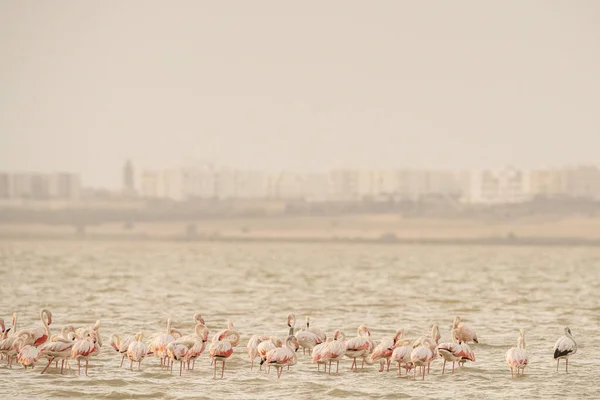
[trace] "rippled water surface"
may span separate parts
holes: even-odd
[[[441,397],[502,398],[597,397],[600,348],[593,345],[600,335],[600,249],[579,247],[420,247],[381,245],[343,245],[119,243],[1,242],[0,247],[0,316],[10,323],[10,313],[18,311],[20,328],[40,326],[39,309],[47,306],[53,313],[53,333],[66,324],[89,325],[99,318],[104,346],[99,356],[90,362],[90,377],[77,377],[71,369],[63,377],[53,369],[41,376],[42,360],[33,370],[7,369],[5,360],[0,361],[0,397],[43,398],[73,396],[80,398],[282,398],[364,398]],[[286,314],[293,311],[301,322],[309,314],[314,324],[329,333],[340,328],[349,338],[355,335],[358,324],[366,323],[375,339],[391,335],[401,326],[414,338],[429,331],[432,323],[439,323],[443,341],[449,341],[449,330],[454,315],[460,315],[478,334],[481,344],[472,346],[478,360],[453,374],[441,376],[441,362],[437,360],[424,381],[396,377],[396,372],[378,373],[378,364],[357,372],[349,372],[350,361],[343,361],[338,377],[321,374],[299,351],[297,364],[277,382],[276,375],[251,370],[244,345],[253,333],[287,335]],[[229,362],[224,380],[214,380],[206,353],[196,362],[196,369],[180,377],[161,370],[155,358],[145,359],[141,372],[118,368],[121,359],[107,343],[111,333],[132,334],[142,329],[146,334],[164,331],[166,318],[172,317],[174,326],[192,334],[194,312],[201,312],[212,334],[231,320],[243,338]],[[519,328],[526,328],[530,364],[524,377],[512,379],[504,361],[505,352],[516,344]],[[580,344],[578,353],[571,358],[569,374],[556,372],[551,349],[567,324]]]

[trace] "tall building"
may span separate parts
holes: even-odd
[[[530,174],[525,171],[510,167],[496,170],[480,170],[471,172],[470,183],[469,187],[462,200],[465,202],[477,204],[501,204],[525,202],[531,200],[533,196],[530,183]]]
[[[124,194],[130,196],[136,193],[135,187],[134,174],[134,168],[131,160],[127,160],[123,168],[123,190]]]

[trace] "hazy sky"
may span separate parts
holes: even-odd
[[[529,1],[525,0],[501,1],[321,1],[46,1],[0,0],[0,170],[81,171],[85,184],[119,187],[123,162],[130,156],[136,166],[161,168],[179,166],[206,159],[233,166],[261,169],[322,170],[337,167],[386,168],[407,166],[441,168],[490,167],[514,164],[526,167],[586,162],[600,163],[600,1]]]

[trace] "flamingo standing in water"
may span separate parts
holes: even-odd
[[[329,337],[326,342],[317,345],[313,348],[312,353],[312,364],[316,363],[318,368],[318,371],[320,371],[320,365],[323,364],[325,365],[325,372],[327,372],[327,365],[326,363],[327,361],[323,359],[323,354],[328,346],[330,345],[333,340],[333,338]],[[344,345],[345,347],[345,342]]]
[[[257,353],[261,359],[260,364],[260,368],[262,368],[262,364],[266,361],[266,356],[269,351],[276,348],[282,347],[282,341],[279,337],[272,336],[267,340],[263,341],[257,345]],[[264,369],[267,370],[267,368]]]
[[[521,329],[519,339],[518,337],[517,347],[509,349],[506,354],[506,361],[511,371],[511,376],[514,376],[514,370],[515,368],[518,376],[520,370],[522,376],[525,368],[528,364],[529,359],[529,355],[526,350],[524,329]]]
[[[306,350],[308,350],[309,357],[311,355],[312,351],[316,345],[323,343],[324,339],[323,339],[318,335],[314,332],[309,330],[310,322],[309,324],[309,319],[307,316],[307,326],[306,330],[301,330],[295,333],[299,346],[303,348],[303,354],[306,354]],[[296,320],[294,314],[288,314],[288,326],[290,326],[290,330],[291,334],[295,334],[293,332]],[[316,328],[312,328],[310,329],[316,330]]]
[[[379,372],[383,372],[385,364],[387,363],[387,370],[389,373],[389,368],[391,361],[390,359],[397,342],[402,336],[405,330],[402,329],[398,329],[395,334],[394,338],[386,338],[382,339],[380,343],[375,347],[370,357],[370,363],[373,363],[378,360],[381,360]]]
[[[459,342],[470,343],[478,343],[478,339],[475,331],[471,328],[465,325],[461,320],[459,316],[455,316],[452,329],[457,329],[457,334]]]
[[[431,338],[427,337],[423,337],[418,340],[420,344],[414,348],[412,352],[410,357],[412,362],[415,367],[414,376],[416,379],[416,366],[421,367],[422,371],[422,378],[424,381],[425,371],[425,366],[429,366],[430,362],[434,359],[434,355],[437,347],[435,343]]]
[[[120,366],[121,368],[123,364],[126,356],[127,358],[127,351],[130,344],[135,341],[135,337],[130,335],[125,336],[121,341],[120,335],[116,334],[112,334],[110,338],[110,344],[113,349],[122,355],[122,360]]]
[[[42,309],[40,312],[40,317],[43,327],[39,327],[35,328],[22,330],[17,333],[17,336],[20,336],[24,333],[29,333],[28,341],[26,345],[28,344],[36,347],[46,342],[50,337],[50,329],[49,327],[52,323],[52,313],[46,309]]]
[[[347,353],[347,342],[345,342],[345,335],[337,329],[333,336],[333,341],[329,342],[321,351],[321,359],[325,362],[329,364],[329,375],[331,375],[331,365],[334,360],[336,363],[336,375],[339,370],[339,362]]]
[[[135,335],[135,340],[130,343],[127,349],[126,355],[130,361],[130,368],[132,371],[133,362],[138,362],[138,370],[142,369],[141,368],[141,363],[148,351],[147,345],[142,341],[143,335],[144,333],[140,332]]]
[[[195,360],[204,352],[206,345],[208,339],[209,331],[203,323],[198,323],[195,328],[195,332],[194,343],[189,349],[185,356],[186,361],[188,370],[193,370],[195,365]],[[190,367],[190,362],[192,363],[191,368]]]
[[[413,365],[411,361],[411,354],[413,350],[412,341],[407,339],[397,342],[395,347],[390,358],[390,362],[398,362],[398,376],[401,376],[401,368],[403,362],[404,364],[407,375]]]
[[[248,356],[251,361],[251,370],[253,369],[254,359],[259,356],[258,351],[258,347],[260,343],[269,340],[269,337],[263,335],[259,335],[255,334],[250,339],[247,345],[247,348]]]
[[[350,339],[346,341],[346,353],[345,355],[349,358],[353,359],[351,370],[357,368],[356,361],[357,358],[362,357],[362,367],[364,367],[365,358],[370,354],[374,346],[373,342],[370,338],[370,332],[368,328],[364,325],[360,325],[357,330],[358,336]]]
[[[155,336],[154,340],[151,345],[152,351],[156,358],[159,358],[161,367],[165,365],[167,355],[166,350],[167,345],[175,340],[175,338],[172,333],[172,322],[169,317],[167,320],[167,328],[165,334],[160,334]]]
[[[444,359],[442,371],[442,375],[444,374],[446,362],[452,362],[452,374],[454,374],[455,363],[462,360],[463,351],[463,347],[459,344],[457,339],[458,335],[457,329],[456,328],[451,331],[452,342],[448,343],[443,343],[438,345],[438,352],[440,356]]]
[[[75,332],[69,332],[65,337],[59,336],[53,341],[45,344],[40,347],[40,356],[47,357],[49,362],[41,373],[42,375],[56,358],[61,360],[61,374],[63,374],[64,365],[71,354],[72,348],[75,343]],[[64,327],[62,331],[67,331]]]
[[[298,348],[298,341],[296,337],[292,335],[287,337],[284,345],[282,347],[273,349],[268,352],[266,356],[266,362],[268,366],[275,366],[277,370],[277,378],[279,379],[281,375],[284,366],[290,367],[296,364],[296,357],[295,353]]]
[[[216,378],[216,360],[222,360],[222,372],[221,379],[224,375],[225,366],[225,362],[233,353],[233,347],[232,343],[236,343],[239,342],[239,334],[235,331],[227,329],[221,332],[221,334],[211,345],[209,351],[210,358],[213,360],[214,368],[214,373],[213,378]]]
[[[327,338],[326,334],[323,331],[316,327],[312,326],[310,326],[310,317],[306,315],[306,330],[315,334],[322,341],[320,342],[325,342]]]
[[[557,362],[557,372],[559,367],[559,359],[565,359],[566,363],[565,371],[568,372],[568,358],[577,352],[577,344],[573,336],[569,327],[565,327],[564,331],[566,336],[559,338],[555,344],[553,357]]]
[[[33,341],[33,339],[30,332],[23,332],[15,342],[14,346],[17,348],[17,359],[20,364],[25,368],[29,367],[33,368],[39,357],[39,349],[33,346],[25,343]]]
[[[78,365],[78,375],[80,375],[81,365],[81,360],[86,360],[85,371],[85,375],[88,376],[88,368],[89,358],[99,353],[100,346],[98,342],[98,338],[95,331],[91,329],[86,331],[81,332],[82,337],[75,342],[71,350],[71,358],[77,361]]]
[[[0,341],[0,356],[6,356],[7,360],[7,363],[10,367],[11,363],[11,358],[9,358],[8,354],[11,350],[15,341],[18,337],[16,327],[17,329],[17,313],[12,313],[12,327],[5,330],[3,337]],[[12,331],[12,335],[8,336],[11,329]]]

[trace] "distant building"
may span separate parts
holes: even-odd
[[[571,197],[594,199],[600,199],[600,171],[597,166],[584,165],[564,169],[566,177],[565,180],[566,191]]]
[[[79,198],[81,189],[81,183],[78,175],[69,173],[0,173],[0,198],[13,199],[47,200],[56,199],[69,200]]]
[[[518,203],[531,200],[533,196],[531,191],[530,182],[530,176],[528,172],[510,167],[497,170],[480,170],[471,172],[469,186],[467,191],[462,198],[464,202],[476,204],[497,204]]]
[[[131,196],[136,194],[135,182],[134,177],[134,168],[131,160],[127,160],[123,168],[123,191],[126,196]]]

